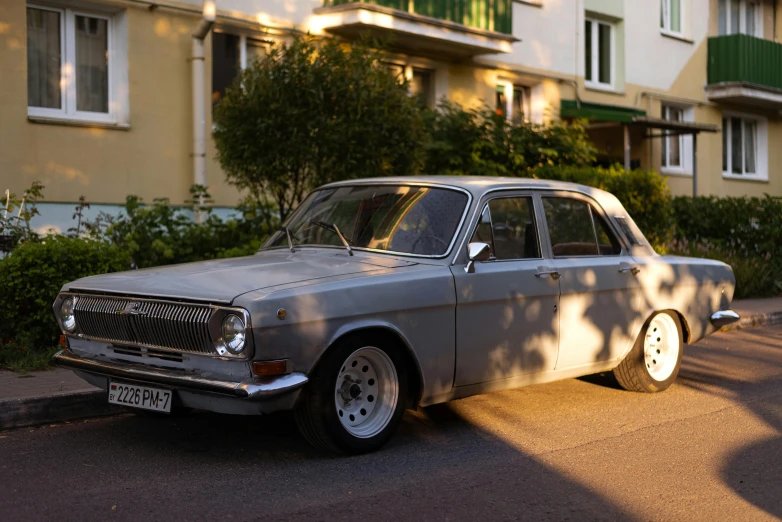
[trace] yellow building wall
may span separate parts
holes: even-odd
[[[147,201],[164,196],[176,204],[184,203],[193,179],[192,157],[191,35],[198,22],[198,17],[162,9],[151,10],[132,6],[127,7],[128,40],[127,44],[128,62],[130,125],[128,130],[80,127],[61,124],[32,123],[27,117],[26,6],[25,0],[4,0],[0,5],[0,153],[0,189],[9,188],[18,195],[36,179],[45,185],[45,202],[76,201],[82,195],[91,203],[123,203],[127,194],[137,194]],[[239,200],[238,192],[225,184],[210,152],[208,182],[217,205],[234,205]]]

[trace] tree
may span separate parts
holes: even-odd
[[[272,48],[264,58],[255,62],[239,76],[216,108],[214,136],[218,151],[218,158],[230,184],[249,191],[259,202],[269,196],[276,202],[281,218],[285,219],[308,190],[326,182],[353,178],[412,174],[419,170],[423,159],[424,125],[418,104],[407,94],[407,85],[382,64],[380,54],[363,43],[347,44],[329,40],[317,42],[308,37],[295,39],[290,45]]]
[[[595,149],[590,142],[583,122],[572,123],[557,121],[542,125],[526,122],[512,122],[488,109],[465,110],[458,105],[445,101],[440,103],[437,111],[427,111],[426,122],[430,139],[427,143],[426,160],[424,171],[430,174],[449,174],[503,176],[526,176],[531,170],[544,166],[576,166],[588,164],[594,160]]]

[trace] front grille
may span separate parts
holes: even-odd
[[[76,322],[83,336],[115,343],[156,347],[186,352],[206,354],[215,354],[216,352],[210,338],[208,325],[214,309],[207,305],[202,305],[113,297],[81,295],[76,299],[75,312]]]

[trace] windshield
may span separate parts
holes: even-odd
[[[409,254],[432,256],[445,255],[457,230],[468,200],[467,195],[459,191],[449,189],[415,186],[360,185],[317,190],[308,196],[286,224],[294,245],[328,245],[345,247],[336,230],[343,235],[349,245],[354,248],[367,248]],[[283,228],[270,238],[265,247],[288,247],[287,235]]]

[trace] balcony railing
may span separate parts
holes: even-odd
[[[741,34],[709,38],[708,44],[708,85],[739,83],[768,88],[782,90],[782,44],[763,39]]]
[[[469,27],[512,35],[512,0],[324,0],[324,6],[328,7],[349,4],[370,4],[456,23]]]

